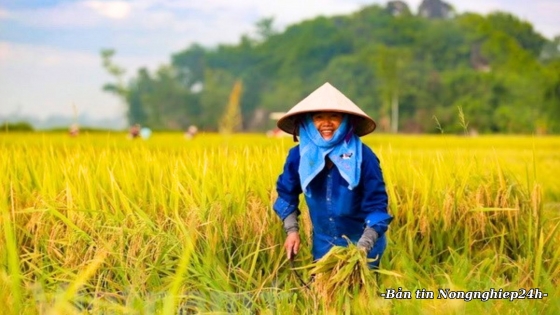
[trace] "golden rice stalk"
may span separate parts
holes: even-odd
[[[367,258],[365,251],[350,243],[347,247],[335,246],[323,257],[309,266],[310,270],[310,274],[314,276],[313,290],[322,298],[326,305],[333,305],[333,303],[345,301],[349,298],[356,297],[361,291],[369,291],[375,285],[372,271],[367,264],[373,260]]]

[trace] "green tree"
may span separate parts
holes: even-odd
[[[532,54],[533,57],[538,57],[540,54],[546,42],[545,38],[534,30],[533,26],[528,22],[520,20],[518,17],[506,12],[495,12],[487,16],[488,22],[493,32],[501,32],[506,34],[513,39],[525,50]]]
[[[177,73],[177,78],[187,87],[192,88],[197,84],[201,84],[204,79],[204,73],[206,66],[207,53],[205,48],[197,44],[193,44],[187,49],[181,52],[172,55],[171,60],[171,64]]]
[[[167,128],[180,126],[188,120],[205,130],[218,130],[220,115],[225,109],[230,90],[237,80],[242,80],[244,88],[239,101],[243,105],[240,109],[244,130],[264,128],[263,118],[266,112],[285,110],[325,82],[332,82],[378,121],[380,127],[392,120],[394,132],[437,132],[442,125],[447,132],[462,132],[458,107],[469,122],[469,129],[481,132],[519,132],[530,133],[540,130],[559,132],[557,125],[556,70],[554,63],[554,44],[535,32],[530,24],[502,11],[485,16],[473,13],[464,13],[450,19],[432,20],[410,15],[393,16],[390,11],[378,5],[370,5],[352,14],[329,17],[318,17],[288,26],[282,33],[273,29],[273,18],[265,18],[256,23],[254,38],[243,34],[237,44],[222,44],[209,48],[194,44],[172,55],[171,65],[153,74],[141,71],[127,84],[121,83],[122,75],[107,62],[107,68],[117,81],[107,90],[125,95],[129,116]],[[110,62],[112,53],[105,56]]]
[[[543,119],[540,121],[541,125],[540,127],[542,132],[549,132],[560,133],[560,58],[546,65],[544,72],[544,80],[545,84],[544,97],[544,103],[545,105],[544,110],[545,114],[548,119]]]
[[[269,17],[267,18],[263,18],[256,22],[255,27],[256,25],[256,32],[258,36],[258,40],[262,42],[266,41],[267,40],[274,35],[278,33],[273,24],[274,24],[274,19],[273,17]]]
[[[231,73],[221,69],[206,69],[204,77],[204,86],[202,91],[200,94],[200,115],[197,125],[206,130],[217,131],[218,129],[220,115],[219,117],[216,113],[223,113],[230,93],[230,87],[234,85],[235,79]]]
[[[391,132],[398,133],[399,115],[399,96],[402,90],[404,73],[410,60],[410,53],[406,50],[402,48],[397,48],[381,46],[376,50],[375,65],[376,71],[380,80],[379,89],[383,104],[381,112],[382,118],[387,116],[390,111],[390,120]]]
[[[177,75],[170,66],[162,66],[157,71],[154,78],[146,72],[140,76],[141,80],[137,83],[144,88],[138,91],[141,93],[140,99],[147,118],[145,124],[155,129],[173,130],[184,129],[191,124],[197,119],[198,112],[197,101],[196,97],[192,95],[191,91],[178,80]]]
[[[131,94],[131,87],[126,84],[124,77],[126,70],[113,62],[113,58],[117,52],[113,49],[103,49],[100,53],[101,55],[103,68],[115,79],[115,82],[104,84],[102,89],[105,91],[113,94],[120,98],[127,107],[126,114],[129,124],[142,123],[145,121],[146,117],[141,105]]]

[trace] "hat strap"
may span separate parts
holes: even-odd
[[[298,117],[297,116],[294,120],[294,128],[292,133],[293,137],[293,141],[295,142],[299,142],[298,137],[297,139],[297,134],[299,130],[301,123],[301,119]]]

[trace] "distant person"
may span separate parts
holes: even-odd
[[[149,138],[150,138],[151,134],[152,134],[152,130],[151,129],[146,127],[142,127],[140,130],[140,137],[145,140]]]
[[[279,128],[275,128],[273,131],[273,135],[278,138],[283,137],[287,135],[289,136],[289,134],[287,134]]]
[[[198,132],[198,128],[194,125],[190,125],[185,133],[185,138],[189,139],[193,139],[196,135]]]
[[[284,131],[293,135],[295,142],[299,136],[300,144],[290,149],[284,165],[283,172],[279,175],[276,185],[278,196],[272,208],[283,222],[283,226],[287,235],[284,245],[288,258],[292,259],[298,252],[301,245],[298,218],[300,214],[299,203],[299,195],[303,193],[308,207],[313,230],[312,237],[312,253],[314,261],[320,259],[334,246],[347,246],[348,242],[345,237],[367,253],[368,258],[377,258],[369,267],[377,268],[386,247],[386,238],[385,234],[392,219],[387,210],[388,202],[384,179],[378,158],[372,150],[360,140],[360,136],[371,133],[376,127],[375,122],[348,98],[330,84],[326,83],[296,105],[277,122],[278,127]]]
[[[140,135],[141,128],[140,124],[135,124],[131,126],[129,130],[129,138],[134,139],[139,137]]]
[[[79,134],[79,125],[76,123],[74,123],[70,125],[69,130],[69,135],[73,137],[78,136]]]
[[[274,137],[276,138],[281,137],[285,134],[282,130],[278,128],[274,128],[274,129],[267,131],[266,135],[269,137]]]

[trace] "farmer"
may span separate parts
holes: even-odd
[[[140,137],[141,125],[137,123],[133,125],[132,125],[129,130],[129,136],[128,136],[130,139],[134,139]]]
[[[198,129],[197,126],[193,125],[190,125],[187,130],[184,134],[185,138],[188,139],[193,139],[196,135],[198,133]]]
[[[378,158],[369,147],[362,143],[359,137],[372,132],[376,126],[375,122],[348,98],[330,84],[325,83],[286,113],[277,123],[278,127],[284,131],[293,135],[295,141],[299,138],[300,144],[290,149],[282,172],[278,178],[276,188],[279,196],[272,207],[282,221],[287,236],[284,245],[288,258],[292,259],[298,253],[300,246],[300,238],[298,220],[299,212],[299,195],[303,193],[308,207],[313,229],[313,240],[312,252],[314,260],[320,259],[334,246],[348,246],[345,236],[367,253],[368,258],[376,258],[369,266],[376,269],[386,246],[385,233],[392,218],[387,211],[387,196],[383,177]]]

